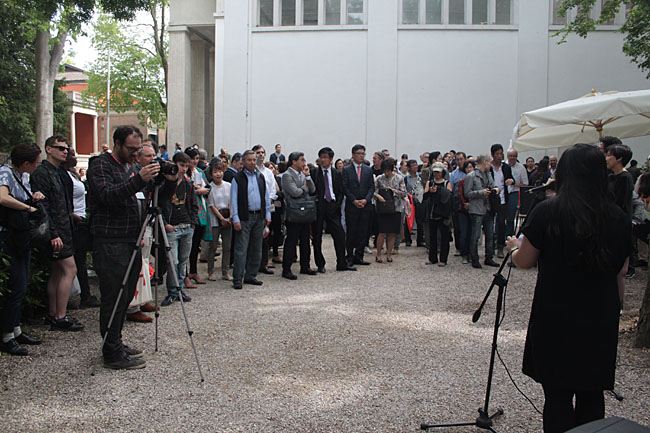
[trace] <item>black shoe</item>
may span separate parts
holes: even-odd
[[[417,245],[417,247],[426,247],[426,243],[424,242],[418,242]]]
[[[142,359],[136,359],[125,355],[121,358],[114,361],[104,360],[103,365],[106,368],[118,370],[126,370],[141,369],[146,367],[146,362]]]
[[[291,272],[290,271],[288,272],[284,272],[282,273],[282,277],[290,280],[297,280],[297,276]]]
[[[317,268],[317,272],[322,274],[326,273],[326,270],[324,266]]]
[[[87,298],[81,299],[80,304],[79,303],[80,308],[96,308],[100,306],[101,304],[100,300],[95,297],[94,295],[91,295]]]
[[[263,274],[271,275],[275,274],[273,273],[275,272],[267,267],[263,267],[259,269],[259,272]]]
[[[367,266],[371,264],[370,263],[363,260],[356,259],[353,263],[359,265]]]
[[[23,331],[19,336],[15,337],[15,339],[19,344],[34,345],[40,345],[42,342],[42,340],[38,338],[31,337],[26,334]]]
[[[488,258],[484,260],[484,264],[487,266],[495,267],[499,267],[500,265],[493,260],[492,258]]]
[[[352,265],[346,263],[345,265],[341,266],[337,266],[336,270],[339,271],[356,271],[357,269]]]
[[[237,290],[241,290],[242,288],[242,283],[240,282],[234,282],[233,285],[233,289]]]
[[[308,268],[304,269],[302,269],[300,270],[300,274],[311,275],[315,275],[318,273],[312,269]]]
[[[68,315],[63,318],[59,319],[54,319],[50,327],[50,330],[54,330],[70,332],[75,332],[83,330],[86,327],[75,319],[70,318]]]
[[[123,345],[123,349],[125,354],[131,358],[139,358],[143,357],[143,352],[140,350]]]
[[[482,268],[481,264],[477,261],[472,261],[472,267],[477,269],[481,269]]]
[[[192,298],[186,294],[181,290],[179,290],[179,295],[183,302],[191,302]]]
[[[246,279],[244,280],[244,284],[249,284],[257,286],[259,286],[263,285],[263,282],[254,278],[250,279]]]
[[[11,355],[20,356],[26,356],[29,354],[28,349],[23,347],[17,342],[15,338],[5,343],[0,343],[0,351],[5,352]]]
[[[173,295],[169,294],[171,295],[167,295],[163,301],[161,302],[161,306],[168,306],[172,304],[174,302],[178,301],[178,297],[177,295]]]
[[[404,244],[408,247],[411,247],[412,246],[412,242],[408,241]]]

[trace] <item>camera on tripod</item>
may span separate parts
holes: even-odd
[[[156,163],[160,165],[160,169],[159,173],[153,180],[154,184],[160,185],[165,181],[164,175],[170,175],[175,176],[178,172],[178,167],[176,164],[166,161],[160,157],[157,157],[152,160],[150,164]]]

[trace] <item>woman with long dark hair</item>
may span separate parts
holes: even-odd
[[[605,157],[597,147],[584,144],[577,144],[564,152],[557,167],[556,176],[557,195],[538,204],[531,212],[523,230],[523,241],[510,237],[507,243],[508,249],[518,248],[511,256],[518,268],[528,269],[538,264],[538,273],[524,353],[523,372],[543,385],[545,399],[543,419],[545,433],[563,432],[576,426],[604,417],[604,403],[603,390],[613,389],[616,360],[619,317],[630,250],[631,220],[608,197],[608,184]]]

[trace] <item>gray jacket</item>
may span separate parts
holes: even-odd
[[[286,202],[313,194],[315,193],[316,189],[314,184],[311,178],[305,182],[305,176],[301,173],[296,173],[293,169],[289,168],[282,176],[281,182],[282,190],[284,194]]]
[[[476,168],[473,172],[466,176],[464,183],[464,194],[469,201],[469,213],[477,215],[485,215],[490,209],[488,198],[483,193],[484,188],[494,188],[495,184],[491,174],[488,172],[486,173]]]

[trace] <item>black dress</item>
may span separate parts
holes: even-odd
[[[522,231],[535,248],[540,250],[537,279],[525,346],[522,372],[540,383],[559,386],[563,388],[584,391],[594,391],[613,388],[615,371],[620,304],[618,294],[617,275],[630,252],[631,221],[616,205],[610,204],[612,217],[607,220],[607,230],[601,234],[606,247],[613,253],[614,261],[611,271],[595,270],[576,263],[577,248],[575,238],[569,229],[560,236],[551,236],[546,229],[551,221],[550,211],[552,200],[546,200],[535,207]]]

